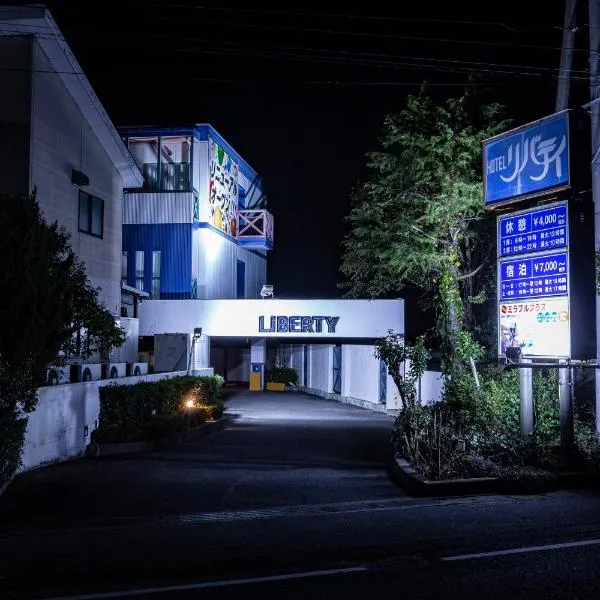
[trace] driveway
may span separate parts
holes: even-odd
[[[389,455],[389,441],[393,420],[386,415],[300,393],[252,393],[243,391],[229,397],[226,403],[226,415],[230,421],[226,427],[209,435],[190,435],[188,440],[176,448],[155,452],[99,459],[84,459],[36,470],[17,477],[0,499],[0,525],[10,529],[66,526],[80,522],[190,514],[202,512],[293,505],[343,502],[397,497],[403,493],[389,478],[385,468]]]

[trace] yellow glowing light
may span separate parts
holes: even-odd
[[[185,402],[185,406],[188,408],[194,408],[194,401],[190,399]]]

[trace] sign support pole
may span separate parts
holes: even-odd
[[[591,142],[592,159],[591,163],[592,181],[592,190],[595,218],[595,250],[597,256],[600,249],[600,167],[598,153],[600,149],[600,23],[600,0],[589,0],[589,20],[590,54],[589,58],[590,68],[590,82]],[[600,361],[600,297],[597,290],[596,297],[596,356]],[[597,371],[595,383],[596,387],[596,430],[600,432],[600,371]]]
[[[519,368],[520,395],[520,429],[522,437],[527,437],[532,433],[534,425],[533,385],[533,370],[530,368]],[[522,358],[520,363],[532,363],[531,359]]]
[[[559,369],[559,402],[560,428],[561,446],[564,452],[570,452],[573,442],[573,409],[571,387],[571,369],[562,360],[558,364],[563,365]]]

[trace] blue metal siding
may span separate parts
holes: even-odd
[[[151,293],[152,283],[152,251],[161,251],[160,295],[161,299],[188,299],[192,297],[192,224],[154,224],[152,225],[123,225],[123,250],[128,252],[128,256],[134,256],[135,251],[144,251],[144,291]],[[129,285],[135,286],[135,261],[128,259],[128,268],[127,279]]]

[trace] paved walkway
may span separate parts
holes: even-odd
[[[191,435],[188,441],[175,448],[156,452],[100,459],[84,459],[36,470],[17,477],[0,499],[0,526],[31,528],[75,524],[79,522],[189,514],[212,511],[393,498],[403,494],[389,478],[384,466],[389,455],[389,441],[393,420],[385,415],[300,393],[259,393],[241,392],[230,396],[226,402],[226,415],[232,420],[225,428],[207,436]]]

